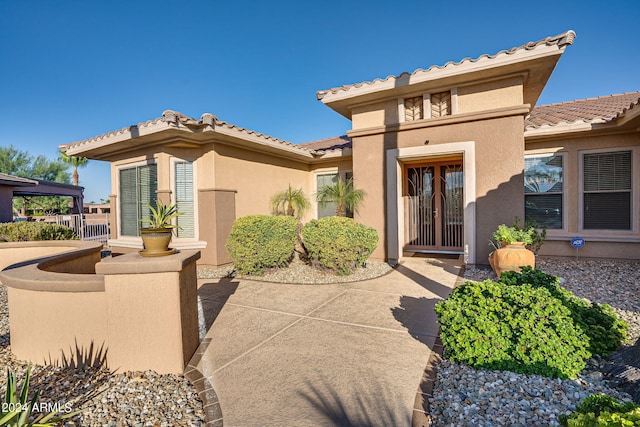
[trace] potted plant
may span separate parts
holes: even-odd
[[[532,234],[530,229],[523,230],[516,227],[508,227],[504,224],[500,224],[495,232],[492,234],[493,239],[498,242],[504,247],[514,244],[519,246],[530,245],[533,243]]]
[[[533,234],[536,230],[533,228],[521,229],[517,226],[511,227],[501,224],[492,236],[497,243],[491,242],[496,249],[489,256],[489,262],[492,268],[499,278],[502,271],[509,271],[513,270],[520,271],[520,267],[527,266],[535,267],[535,254],[524,246],[533,244]]]
[[[140,255],[151,257],[169,255],[175,253],[175,249],[169,249],[168,247],[172,237],[173,230],[179,227],[171,222],[183,213],[178,211],[177,204],[164,204],[161,200],[157,200],[156,207],[148,204],[151,214],[151,218],[140,220],[150,226],[141,228],[141,235],[144,246],[144,250],[140,251]]]

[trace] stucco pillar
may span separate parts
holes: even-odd
[[[230,263],[231,260],[226,249],[226,241],[230,233],[233,224],[236,218],[236,210],[235,203],[236,191],[223,189],[200,189],[198,195],[199,239],[207,242],[207,247],[203,252],[201,264],[206,265],[218,266]]]
[[[110,206],[109,220],[110,234],[110,239],[118,239],[118,232],[117,209],[117,194],[109,194]]]
[[[107,310],[108,360],[110,369],[122,371],[141,371],[150,369],[160,373],[181,373],[195,351],[199,343],[197,304],[196,262],[200,257],[200,251],[185,250],[170,256],[148,258],[132,253],[106,260],[96,265],[96,273],[104,275]]]

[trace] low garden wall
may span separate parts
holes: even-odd
[[[198,345],[196,262],[200,255],[198,251],[183,251],[175,255],[155,258],[145,258],[136,253],[99,261],[102,244],[77,241],[0,243],[0,257],[4,264],[11,262],[0,274],[0,281],[7,286],[10,322],[11,350],[18,359],[40,364],[93,363],[97,355],[111,370],[154,370],[160,373],[181,373]]]

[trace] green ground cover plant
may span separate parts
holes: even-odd
[[[377,245],[378,235],[375,229],[358,223],[351,218],[334,216],[322,218],[318,220],[312,220],[302,228],[302,238],[312,265],[333,271],[340,275],[347,275],[352,273],[353,269],[360,267],[369,257]]]
[[[640,426],[640,406],[632,402],[620,402],[611,396],[604,394],[594,394],[586,398],[577,406],[575,411],[569,415],[561,414],[558,418],[561,426],[566,427],[589,427],[604,426],[609,427]]]
[[[0,239],[7,242],[30,241],[61,240],[76,240],[79,238],[71,228],[61,225],[49,223],[37,222],[18,222],[16,223],[6,223],[0,224]]]
[[[546,289],[526,284],[518,287],[488,280],[483,282],[467,282],[455,289],[447,300],[436,305],[436,310],[441,326],[441,338],[446,350],[446,357],[451,360],[464,363],[475,368],[506,370],[524,374],[537,374],[551,377],[566,378],[575,377],[585,366],[585,360],[590,355],[587,350],[588,338],[574,323],[569,310]]]
[[[605,356],[617,349],[626,337],[627,326],[608,305],[592,304],[575,296],[561,286],[559,278],[525,266],[521,272],[503,272],[500,281],[467,282],[454,290],[447,300],[437,304],[436,310],[441,326],[441,337],[446,349],[446,356],[451,360],[461,362],[477,368],[502,369],[525,374],[538,374],[551,377],[568,378],[575,377],[586,365],[586,360],[596,354]]]
[[[607,356],[617,349],[626,338],[628,326],[623,320],[618,317],[610,306],[606,304],[590,303],[583,299],[577,297],[560,285],[560,281],[558,277],[530,267],[523,267],[521,272],[510,271],[502,273],[500,281],[508,285],[517,286],[528,284],[546,289],[566,307],[570,310],[574,322],[589,338],[589,351],[593,355]]]
[[[262,275],[266,269],[287,266],[292,258],[297,237],[297,221],[294,217],[286,216],[250,215],[238,219],[234,222],[226,247],[234,264],[235,269],[242,274]]]

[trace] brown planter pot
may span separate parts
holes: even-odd
[[[140,255],[149,257],[169,255],[175,253],[175,249],[169,249],[168,247],[172,237],[172,230],[164,228],[156,229],[147,228],[145,229],[141,229],[141,235],[144,246],[144,250],[140,251]]]
[[[529,266],[535,269],[535,256],[533,252],[525,248],[524,244],[517,241],[516,243],[508,245],[493,252],[489,258],[489,262],[493,270],[499,278],[503,271],[520,271],[520,267],[525,266]]]

